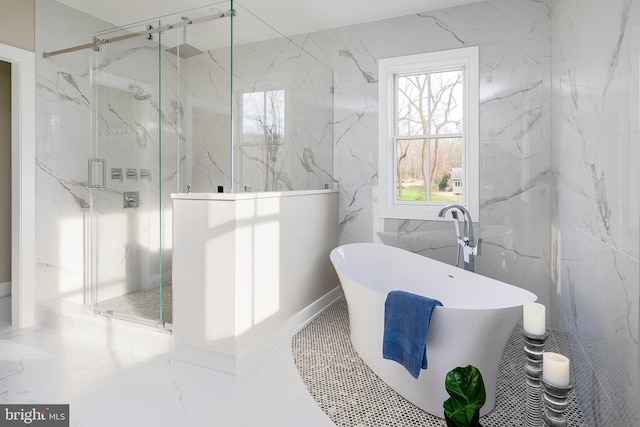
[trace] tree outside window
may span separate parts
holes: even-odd
[[[278,146],[282,144],[284,140],[285,120],[285,90],[267,90],[269,91],[251,92],[243,93],[242,108],[242,138],[244,144],[264,144],[268,152],[268,160],[277,155]]]
[[[279,169],[283,166],[281,149],[285,143],[285,89],[280,89],[242,93],[242,148],[244,155],[251,157],[261,165],[260,170],[252,181],[256,189],[267,191],[275,190],[278,186]],[[262,175],[256,182],[256,178]]]
[[[454,202],[465,207],[476,217],[479,213],[479,47],[473,46],[463,48],[378,59],[379,89],[379,173],[378,214],[380,218],[392,218],[426,220],[441,220],[438,214],[444,205]]]
[[[463,200],[462,183],[451,179],[452,170],[462,170],[464,117],[464,69],[451,70],[400,75],[395,78],[397,116],[395,137],[396,147],[395,184],[397,201],[428,201],[457,202]]]

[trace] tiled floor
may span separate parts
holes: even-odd
[[[396,393],[374,374],[358,356],[350,342],[347,306],[345,300],[339,300],[295,336],[292,342],[295,363],[305,383],[318,403],[337,426],[446,426],[445,421],[422,411]],[[482,425],[496,427],[508,427],[524,425],[524,400],[525,392],[523,374],[524,359],[522,335],[516,329],[508,342],[502,357],[497,388],[496,405],[493,411],[480,419]],[[567,418],[571,427],[587,426],[572,394]],[[557,351],[557,346],[552,336],[547,340],[546,351]]]
[[[99,342],[44,328],[14,329],[9,326],[8,298],[0,298],[0,403],[70,404],[71,426],[218,426],[222,427],[245,426],[267,427],[328,426],[336,425],[353,426],[431,425],[443,426],[444,422],[414,408],[370,374],[354,352],[348,339],[348,321],[344,301],[335,304],[291,340],[286,340],[265,357],[260,366],[245,376],[236,377],[179,362],[171,362],[167,351],[146,351],[109,339]],[[513,370],[520,366],[521,348],[508,347],[503,356],[502,372],[507,376],[501,383],[508,391],[499,392],[496,410],[486,417],[484,425],[499,426],[519,425],[522,415],[522,400],[519,396],[519,378],[513,378]],[[572,426],[584,425],[579,418],[574,418]],[[317,403],[306,387],[314,393]],[[575,409],[572,416],[579,417]]]
[[[15,329],[8,326],[8,298],[0,298],[0,404],[15,403],[70,404],[71,426],[93,427],[162,426],[261,426],[285,427],[292,426],[334,426],[312,399],[299,376],[292,359],[290,339],[285,341],[265,357],[260,366],[250,373],[240,378],[182,363],[169,361],[169,354],[165,352],[156,353],[134,350],[130,347],[106,342],[100,343],[44,328]]]
[[[112,310],[117,313],[126,315],[135,316],[151,320],[158,320],[162,317],[163,321],[167,323],[172,323],[172,285],[164,285],[162,288],[162,316],[160,313],[160,288],[156,287],[144,290],[132,292],[100,302],[97,307],[101,310]]]

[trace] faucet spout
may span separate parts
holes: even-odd
[[[441,209],[438,215],[439,217],[444,218],[447,211],[454,209],[459,211],[463,213],[465,221],[467,225],[468,231],[468,239],[471,246],[473,246],[474,240],[473,224],[471,216],[468,210],[464,206],[457,204],[449,204]],[[457,219],[457,214],[455,214],[455,211],[452,211],[452,215],[454,215],[454,218]]]
[[[472,219],[470,213],[464,206],[457,204],[450,204],[443,207],[438,214],[439,217],[443,218],[450,209],[454,220],[454,225],[456,233],[458,245],[462,248],[465,269],[473,272],[475,268],[474,261],[474,256],[479,255],[479,250],[481,242],[481,238],[476,243],[474,236]],[[468,233],[468,236],[462,236],[459,223],[457,210],[463,213],[466,227],[465,228]]]

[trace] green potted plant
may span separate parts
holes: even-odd
[[[469,365],[465,367],[458,367],[448,372],[445,379],[445,388],[451,397],[445,401],[443,405],[446,423],[448,427],[482,427],[479,421],[479,414],[480,408],[484,405],[486,398],[485,389],[481,373],[475,366]]]

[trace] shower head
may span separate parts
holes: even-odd
[[[139,100],[148,100],[151,96],[149,93],[145,92],[139,92],[135,94],[134,95],[134,99]]]
[[[200,54],[204,52],[200,50],[191,45],[186,43],[183,43],[178,46],[173,47],[165,50],[169,53],[178,56],[183,59],[187,59]]]
[[[169,53],[178,56],[183,59],[187,59],[192,57],[204,53],[201,50],[187,43],[187,25],[191,25],[192,21],[186,16],[182,16],[181,18],[184,23],[182,29],[183,27],[183,42],[179,45],[165,50]]]
[[[151,97],[150,93],[145,91],[137,85],[132,83],[128,86],[130,90],[135,91],[134,96],[133,94],[134,99],[139,100],[147,100]]]

